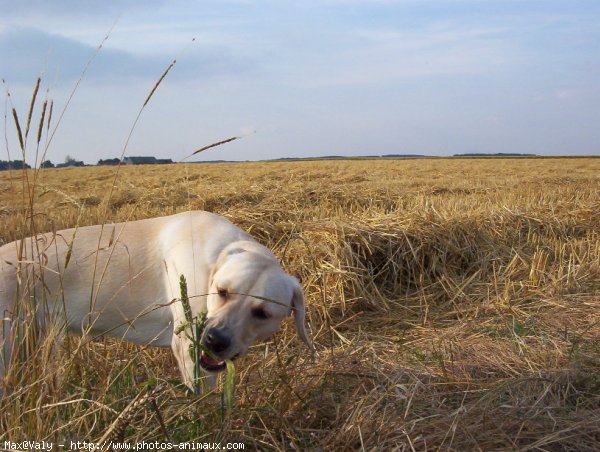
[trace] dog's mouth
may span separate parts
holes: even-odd
[[[223,371],[226,367],[225,361],[221,361],[210,356],[206,352],[202,351],[200,357],[200,364],[203,369],[210,372],[219,372]]]
[[[212,357],[204,351],[202,351],[200,357],[200,364],[203,369],[210,372],[223,372],[226,368],[226,364],[225,360],[220,360]],[[231,358],[232,361],[238,358],[239,354],[237,354]]]

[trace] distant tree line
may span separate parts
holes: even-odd
[[[122,161],[118,158],[114,158],[110,159],[100,159],[97,164],[98,165],[104,165],[113,166],[120,165],[118,164]]]
[[[132,156],[130,157],[125,157],[121,160],[120,158],[100,159],[97,163],[98,166],[115,166],[120,164],[127,165],[168,164],[175,163],[170,159],[160,159],[150,156]],[[417,154],[388,154],[384,155],[371,155],[347,157],[335,155],[331,155],[316,157],[287,157],[275,160],[291,160],[334,159],[357,158],[413,158],[426,157],[425,155]],[[53,164],[50,160],[46,160],[40,164],[40,168],[54,168],[77,167],[86,166],[83,161],[77,160],[67,154],[64,163]],[[537,154],[515,153],[466,153],[462,154],[454,154],[453,157],[533,157]],[[27,163],[21,160],[14,160],[8,161],[0,160],[0,171],[11,169],[27,169],[31,168]],[[212,161],[206,161],[203,163],[213,163],[226,162],[226,160],[216,160]]]
[[[25,162],[21,160],[12,160],[8,161],[0,160],[0,170],[12,170],[29,169],[32,167]]]
[[[474,153],[454,154],[453,157],[533,157],[537,156],[536,154],[522,153],[506,153],[500,152],[498,153]]]
[[[100,159],[97,163],[98,166],[115,166],[121,164],[131,165],[150,164],[169,164],[174,162],[170,159],[158,159],[154,157],[126,157],[122,160],[118,158],[104,159]],[[77,167],[81,167],[86,166],[84,162],[67,155],[64,162],[56,164],[49,160],[45,160],[40,164],[40,168],[54,168]],[[16,160],[6,161],[0,160],[0,171],[12,169],[29,169],[32,167],[22,160]]]

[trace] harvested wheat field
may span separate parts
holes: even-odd
[[[220,390],[202,397],[190,396],[177,385],[179,374],[170,350],[137,347],[108,338],[87,342],[72,336],[50,351],[51,338],[23,365],[21,381],[0,402],[0,441],[31,439],[59,442],[76,438],[140,441],[197,441],[244,442],[246,450],[541,450],[597,450],[600,446],[600,159],[491,159],[339,160],[121,167],[115,180],[115,167],[39,170],[32,194],[34,172],[0,173],[0,239],[2,244],[33,232],[45,232],[68,227],[159,216],[196,208],[225,215],[279,255],[286,270],[301,279],[307,297],[309,326],[319,354],[313,360],[289,321],[267,345],[259,345],[236,364],[235,400],[231,411],[223,406]]]

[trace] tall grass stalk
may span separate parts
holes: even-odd
[[[193,374],[194,393],[206,393],[207,388],[204,382],[202,369],[200,363],[201,351],[212,356],[212,352],[202,345],[201,340],[206,324],[207,316],[206,312],[201,312],[193,316],[192,310],[189,300],[187,283],[184,275],[180,275],[180,298],[184,311],[186,322],[178,327],[175,334],[185,331],[189,340],[191,341],[189,352],[190,357],[194,363],[194,376]],[[223,395],[222,400],[227,410],[231,410],[233,406],[235,382],[235,366],[231,360],[226,360],[226,375],[223,388]]]

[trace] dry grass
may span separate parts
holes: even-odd
[[[193,399],[170,383],[154,396],[155,404],[134,405],[147,390],[148,382],[177,380],[178,373],[169,351],[137,347],[112,340],[86,343],[71,337],[58,352],[36,355],[27,384],[0,402],[0,441],[94,439],[105,437],[128,405],[127,425],[116,425],[123,438],[131,440],[214,440],[246,442],[246,449],[391,450],[597,450],[600,438],[600,159],[436,159],[424,160],[289,162],[123,167],[110,200],[106,196],[114,180],[114,168],[44,170],[38,175],[34,217],[37,232],[102,222],[105,211],[112,222],[166,215],[189,209],[204,209],[227,216],[281,256],[287,271],[300,277],[306,290],[311,330],[320,355],[312,362],[289,322],[272,343],[258,346],[239,363],[234,411],[224,416],[218,394]],[[31,222],[24,221],[22,174],[0,173],[0,240],[7,242],[31,233]]]

